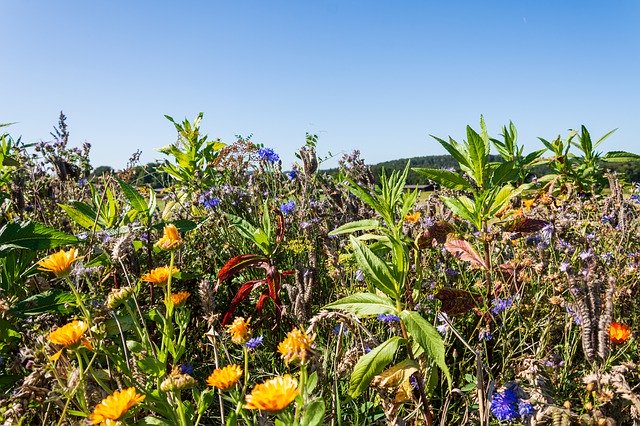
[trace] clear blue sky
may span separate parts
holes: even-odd
[[[520,141],[532,149],[537,148],[536,136],[552,138],[584,123],[597,137],[616,126],[620,129],[602,148],[640,151],[640,1],[602,1],[296,1],[61,1],[5,0],[0,3],[0,122],[18,122],[9,131],[27,141],[47,140],[61,109],[68,117],[72,144],[92,143],[92,164],[122,167],[137,148],[142,149],[144,163],[163,156],[155,150],[175,140],[174,128],[163,118],[164,113],[180,119],[204,112],[203,130],[230,143],[236,134],[254,134],[253,140],[275,148],[288,168],[307,131],[320,135],[319,153],[343,153],[357,147],[369,163],[443,152],[429,134],[462,138],[467,123],[476,126],[482,113],[493,136],[511,118],[519,128]]]

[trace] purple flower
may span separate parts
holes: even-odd
[[[286,174],[288,179],[291,181],[295,180],[296,179],[298,175],[296,171],[295,170],[291,170]]]
[[[343,334],[347,334],[349,332],[348,328],[344,325],[345,324],[341,322],[337,324],[336,325],[333,330],[333,334],[337,335],[341,333]]]
[[[361,282],[362,282],[366,279],[365,278],[364,274],[362,270],[358,269],[355,273],[355,277],[356,281]]]
[[[252,338],[248,341],[247,341],[245,345],[249,350],[255,349],[263,343],[263,336],[258,336],[253,338]]]
[[[280,207],[281,212],[285,215],[287,215],[291,213],[295,208],[295,202],[293,201],[289,201],[287,202],[282,204]]]
[[[451,268],[446,268],[445,273],[446,275],[454,278],[458,276],[459,274],[459,272],[458,271]]]
[[[513,302],[513,298],[509,297],[511,298],[503,299],[497,298],[493,299],[492,304],[491,312],[495,315],[499,315],[499,314],[507,309],[512,306]]]
[[[569,267],[569,263],[567,262],[562,262],[559,267],[559,270],[562,272],[567,272],[567,271]]]
[[[391,323],[400,321],[400,319],[397,315],[391,314],[379,314],[377,317],[378,320],[384,323],[390,324]]]
[[[583,261],[589,259],[594,254],[590,251],[592,250],[587,250],[589,251],[584,251],[579,254],[579,256]]]
[[[516,385],[509,386],[502,392],[494,393],[491,403],[491,411],[495,418],[501,421],[514,421],[519,417],[518,404],[518,397],[516,391]]]
[[[187,362],[180,365],[180,370],[182,374],[187,374],[191,375],[192,374],[194,369],[193,368],[192,364],[188,362]]]
[[[492,333],[488,330],[481,330],[478,337],[480,341],[484,340],[486,341],[490,341],[494,338],[493,337]]]
[[[566,305],[565,308],[567,313],[571,316],[572,316],[576,325],[581,325],[581,318],[578,312],[573,309],[570,305]]]
[[[78,179],[78,186],[82,187],[86,185],[88,182],[87,178],[85,177]]]
[[[274,163],[279,161],[280,159],[278,155],[279,154],[276,154],[272,148],[267,148],[263,147],[258,150],[258,155],[261,161],[262,160],[267,161],[270,163]]]

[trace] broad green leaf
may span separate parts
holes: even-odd
[[[469,170],[471,169],[471,163],[470,165],[468,154],[464,147],[451,138],[449,142],[435,136],[430,135],[435,139],[450,153],[459,164],[460,166]]]
[[[394,336],[389,339],[361,357],[355,365],[349,381],[349,395],[354,399],[358,396],[367,388],[374,377],[382,372],[387,365],[393,361],[396,352],[401,344],[405,342],[400,336]]]
[[[395,312],[395,304],[390,298],[370,293],[355,293],[324,306],[325,309],[345,310],[354,314],[357,316],[369,316],[383,314],[389,314]]]
[[[491,204],[488,210],[488,216],[492,217],[506,206],[513,197],[521,192],[515,189],[510,185],[504,185],[490,200]]]
[[[27,316],[39,315],[43,313],[68,314],[74,310],[69,305],[73,304],[76,300],[74,295],[70,292],[53,289],[32,296],[14,304],[9,311],[11,315],[24,317]]]
[[[105,224],[100,220],[96,221],[97,214],[91,206],[81,202],[73,202],[69,205],[59,204],[57,205],[62,208],[73,221],[84,228],[89,230],[93,230],[94,226],[99,230],[103,228],[101,225]]]
[[[473,188],[469,182],[457,173],[446,170],[440,169],[416,168],[412,170],[420,174],[421,174],[441,186],[445,188],[456,190],[469,190]]]
[[[467,126],[468,149],[469,161],[472,171],[471,176],[480,188],[485,188],[485,181],[486,167],[488,159],[488,151],[487,147],[488,143],[486,143],[479,134],[469,126]]]
[[[307,404],[304,409],[304,413],[300,422],[300,426],[320,426],[324,424],[325,404],[322,399],[316,399]]]
[[[359,231],[368,231],[373,229],[377,229],[380,225],[379,221],[372,219],[365,219],[351,222],[344,224],[330,232],[328,235],[338,235],[347,233],[351,233]]]
[[[138,360],[137,364],[141,371],[149,375],[159,377],[163,376],[165,373],[165,364],[152,356],[148,356],[144,358],[139,360]]]
[[[418,342],[425,352],[445,374],[450,388],[452,384],[452,379],[447,365],[445,359],[445,351],[444,342],[441,336],[433,325],[424,319],[418,312],[405,310],[401,312],[400,316],[406,327],[410,335]]]
[[[148,206],[146,201],[138,191],[130,185],[122,180],[118,178],[116,178],[121,189],[124,195],[129,202],[132,208],[140,214],[147,215],[148,213]]]
[[[365,276],[375,287],[392,297],[397,298],[398,294],[397,286],[392,273],[385,261],[380,258],[365,245],[352,236],[350,236],[350,240],[358,266],[363,272]]]
[[[511,182],[517,179],[519,174],[519,170],[514,167],[514,163],[511,161],[507,161],[499,164],[493,171],[491,178],[491,182],[492,186],[502,185],[505,183]]]
[[[150,416],[148,416],[136,423],[136,426],[172,426],[172,423],[166,421],[162,419],[157,418]]]
[[[54,248],[64,245],[77,244],[80,240],[76,237],[46,226],[36,222],[27,221],[25,222],[9,222],[0,228],[0,256],[4,252],[10,249],[24,249],[37,251]]]
[[[226,215],[237,231],[245,238],[252,241],[261,249],[264,254],[270,254],[270,246],[268,237],[263,230],[253,225],[241,217],[227,213]]]

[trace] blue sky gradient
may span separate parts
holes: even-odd
[[[537,135],[549,139],[585,124],[596,137],[615,127],[620,128],[601,149],[640,151],[640,82],[640,1],[541,1],[437,2],[293,1],[176,2],[160,1],[48,1],[19,0],[2,2],[0,18],[0,122],[19,122],[8,129],[30,143],[47,139],[61,109],[68,117],[72,144],[92,143],[92,164],[123,167],[132,153],[141,148],[143,163],[163,157],[156,149],[175,140],[175,129],[162,115],[192,119],[200,110],[205,113],[203,128],[212,137],[233,143],[235,135],[253,135],[253,141],[275,148],[288,168],[307,131],[320,135],[319,154],[348,152],[356,147],[369,163],[444,152],[429,135],[463,137],[466,123],[476,127],[482,113],[493,136],[511,119],[518,127],[520,139],[530,151],[539,147]]]

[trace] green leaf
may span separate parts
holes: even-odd
[[[607,153],[602,157],[603,161],[610,162],[621,162],[640,161],[640,155],[623,151],[612,151]]]
[[[454,140],[450,138],[449,142],[432,135],[431,136],[435,139],[450,153],[459,164],[460,166],[469,170],[471,167],[469,160],[467,151],[458,143]]]
[[[351,222],[344,224],[330,232],[329,231],[329,236],[336,235],[356,232],[359,231],[367,231],[377,229],[380,225],[379,221],[371,219],[360,220]]]
[[[492,197],[490,199],[491,204],[488,210],[488,216],[492,217],[506,206],[512,198],[520,192],[516,190],[510,185],[505,185]]]
[[[270,243],[267,234],[261,229],[253,225],[241,217],[227,213],[226,215],[232,224],[241,236],[253,242],[261,249],[263,253],[269,255],[270,253]]]
[[[400,336],[394,336],[389,339],[361,357],[355,365],[349,381],[349,395],[353,398],[359,396],[369,385],[373,377],[381,373],[388,364],[393,361],[396,352],[401,344],[405,342]]]
[[[300,426],[319,426],[324,424],[325,404],[322,399],[316,399],[307,404],[304,410],[304,413],[300,422]]]
[[[471,200],[466,197],[460,197],[456,198],[443,196],[440,196],[441,200],[447,205],[455,215],[459,217],[472,223],[478,230],[480,227],[479,221],[476,214],[475,209]],[[470,204],[463,201],[465,198],[470,202]]]
[[[72,220],[80,226],[91,231],[95,225],[98,230],[102,229],[101,223],[103,224],[99,219],[96,223],[97,214],[91,206],[81,202],[73,202],[69,205],[59,204],[57,205],[62,208]]]
[[[140,214],[148,214],[148,206],[146,201],[138,191],[130,185],[122,180],[118,178],[116,178],[121,189],[124,195],[133,209],[137,211]]]
[[[446,170],[439,169],[417,168],[413,168],[414,171],[424,176],[445,188],[456,190],[468,190],[472,189],[472,185],[459,174]]]
[[[444,342],[441,336],[433,325],[424,319],[418,312],[405,310],[401,312],[400,316],[404,323],[409,333],[425,351],[425,352],[445,374],[450,388],[452,384],[452,379],[447,365],[445,359],[445,351]]]
[[[485,174],[488,157],[488,145],[479,134],[469,126],[467,126],[468,149],[469,161],[472,171],[471,176],[480,188],[485,188]]]
[[[395,280],[390,269],[383,259],[380,258],[374,253],[363,243],[359,241],[354,237],[350,235],[350,240],[358,266],[363,272],[367,280],[376,287],[391,297],[398,298],[398,291]]]
[[[165,373],[165,364],[152,356],[148,356],[138,361],[137,364],[141,371],[149,375],[159,377],[163,376]]]
[[[170,423],[162,419],[160,419],[150,416],[148,416],[136,423],[136,426],[172,426],[172,423]]]
[[[352,313],[358,316],[369,316],[383,314],[395,313],[395,306],[393,301],[387,297],[369,293],[355,293],[324,306],[324,309],[344,310]]]
[[[5,319],[0,319],[0,347],[5,343],[20,341],[21,337],[21,334],[15,326],[9,321]]]
[[[27,316],[39,315],[43,313],[53,313],[65,315],[73,311],[68,305],[76,302],[75,296],[70,292],[53,289],[34,295],[15,304],[7,311],[12,315],[24,317]]]

